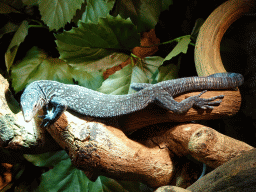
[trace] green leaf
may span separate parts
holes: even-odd
[[[125,61],[129,58],[129,56],[123,53],[119,53],[115,52],[111,54],[106,56],[101,59],[91,61],[87,62],[85,62],[77,64],[69,64],[74,67],[77,66],[81,65],[82,66],[87,70],[85,71],[92,72],[99,71],[103,71],[114,66],[121,65],[119,64]]]
[[[105,192],[105,190],[103,190],[103,185],[101,179],[101,177],[98,177],[96,181],[93,183],[91,181],[88,185],[88,191],[99,192],[103,192],[104,191]]]
[[[101,191],[108,192],[138,192],[142,191],[140,188],[141,184],[137,182],[127,181],[115,180],[107,177],[101,176],[97,178],[97,179],[94,183],[92,182],[89,183],[88,187],[88,191],[99,192],[103,192]]]
[[[88,192],[88,184],[91,183],[84,173],[76,168],[72,164],[70,159],[67,153],[64,150],[56,152],[50,152],[42,154],[32,155],[24,155],[25,158],[32,163],[37,166],[46,167],[54,167],[41,175],[41,181],[36,191],[75,191]]]
[[[14,12],[15,13],[19,13],[19,11],[18,11],[12,7],[4,3],[0,2],[0,14],[5,14]]]
[[[91,22],[89,23],[85,23],[81,21],[78,22],[78,28],[73,28],[72,30],[56,35],[56,39],[57,47],[60,53],[60,58],[70,62],[86,62],[102,58],[115,52],[113,49],[119,50],[121,49],[125,50],[129,50],[136,46],[138,46],[140,42],[140,37],[137,32],[136,28],[129,19],[122,19],[120,16],[114,17],[108,15],[106,18],[100,18],[97,24]]]
[[[44,22],[48,26],[50,30],[56,29],[57,30],[63,27],[68,23],[66,22],[70,22],[73,17],[75,16],[76,12],[76,10],[81,8],[81,6],[84,1],[82,0],[71,0],[73,1],[67,0],[38,0],[39,8],[40,13]]]
[[[132,65],[130,64],[120,70],[116,72],[112,75],[110,75],[108,79],[104,81],[102,85],[102,86],[97,90],[106,94],[114,94],[118,95],[127,94],[129,90],[131,79],[132,69]]]
[[[173,4],[173,0],[162,0],[162,11],[167,10],[169,10],[169,6]]]
[[[163,58],[158,56],[150,56],[152,57],[147,57],[141,60],[138,60],[136,64],[136,65],[140,67],[146,75],[147,77],[150,81],[152,80],[152,76],[163,63]]]
[[[92,72],[88,72],[86,69],[86,66],[82,65],[73,65],[73,68],[72,75],[75,80],[76,81],[77,81],[80,86],[83,86],[90,89],[96,90],[101,86],[103,81],[104,81],[103,74],[102,72],[96,71]]]
[[[9,21],[0,29],[0,37],[1,39],[3,35],[7,33],[12,33],[10,32],[18,31],[16,30],[20,27],[14,23],[13,23]]]
[[[130,84],[133,83],[148,83],[152,81],[152,75],[157,71],[158,67],[162,64],[163,60],[163,58],[159,57],[146,57],[148,58],[134,60],[136,62],[134,67],[130,64],[126,66],[122,69],[109,76],[109,78],[104,81],[102,85],[98,90],[99,91],[108,94],[117,94],[115,95],[130,94],[136,92],[136,91],[131,88],[130,89]]]
[[[22,3],[26,5],[31,6],[38,5],[38,0],[22,0]]]
[[[73,83],[71,67],[66,63],[60,59],[48,57],[44,52],[35,47],[33,47],[27,54],[23,60],[14,66],[13,65],[11,75],[12,81],[12,85],[14,89],[16,92],[20,91],[25,88],[26,85],[36,80],[53,80],[58,81],[64,83],[68,83],[72,84]]]
[[[94,182],[89,181],[89,180],[82,171],[77,169],[76,167],[72,165],[71,161],[67,153],[63,150],[55,152],[48,152],[43,154],[31,155],[23,155],[28,161],[33,163],[35,166],[44,167],[54,167],[41,175],[41,182],[39,186],[36,190],[37,191],[75,191],[86,192],[90,191],[97,192],[118,192],[122,191],[137,192],[142,191],[140,188],[141,184],[137,182],[123,181],[117,181],[113,179],[102,176],[98,177],[96,181]]]
[[[108,9],[112,7],[108,7],[107,2],[103,0],[88,0],[87,3],[86,9],[82,16],[81,22],[82,20],[84,23],[88,23],[90,21],[94,23],[98,23],[98,19],[101,17],[107,17],[107,15],[111,9]]]
[[[105,49],[94,48],[77,46],[78,45],[73,45],[59,41],[58,43],[57,41],[58,46],[59,54],[60,52],[60,56],[59,58],[64,60],[68,62],[75,63],[89,63],[94,62],[98,60],[108,56],[114,53],[114,51]]]
[[[144,72],[140,67],[136,66],[134,66],[132,70],[131,81],[130,79],[129,88],[128,94],[131,94],[137,92],[131,88],[130,89],[130,84],[133,83],[149,83],[149,80]]]
[[[9,70],[12,65],[14,60],[19,46],[24,40],[28,33],[28,30],[29,26],[27,21],[23,21],[22,23],[14,35],[12,40],[5,54],[5,61],[8,72]]]
[[[148,0],[118,0],[120,1],[116,1],[116,3],[115,7],[113,11],[113,15],[117,15],[119,14],[124,18],[131,18],[132,22],[138,27],[138,31],[141,32],[147,31],[154,28],[158,20],[160,14],[163,10],[167,9],[167,6],[171,5],[173,1],[159,0],[155,0],[152,4],[152,1]]]
[[[186,54],[188,47],[189,44],[191,40],[190,41],[190,36],[188,35],[180,39],[178,43],[174,48],[166,57],[164,60],[164,61],[169,60],[181,53],[182,53]]]
[[[178,66],[173,64],[169,64],[168,66],[160,66],[159,68],[159,72],[157,78],[157,82],[158,82],[174,79],[178,78],[179,66],[178,64]]]
[[[70,159],[66,159],[61,161],[52,169],[42,174],[41,178],[41,182],[37,190],[38,191],[60,191],[67,192],[76,191],[87,192],[88,184],[90,182],[89,180],[83,172],[83,171],[76,169],[72,164]]]
[[[205,20],[201,18],[198,18],[195,23],[195,24],[191,33],[191,36],[196,39],[196,38],[198,35],[199,31]]]
[[[115,4],[116,0],[106,0],[108,8],[108,10],[112,10]]]
[[[55,152],[49,152],[41,154],[32,155],[28,154],[24,154],[23,156],[30,162],[34,164],[35,166],[44,167],[50,167],[54,166],[60,162],[60,161],[64,160],[69,159],[69,157],[67,153],[63,150]]]
[[[136,182],[128,181],[115,180],[107,177],[101,176],[100,175],[101,182],[103,185],[104,192],[106,191],[115,192],[122,192],[120,191],[127,192],[139,192],[141,191],[140,187],[140,183]]]

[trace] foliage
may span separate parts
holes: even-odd
[[[140,188],[142,184],[132,182],[116,181],[112,179],[102,176],[98,177],[95,182],[91,182],[85,175],[82,171],[75,168],[66,152],[64,151],[60,151],[56,152],[50,152],[38,155],[24,155],[24,157],[35,165],[41,167],[54,167],[46,172],[42,174],[40,185],[34,190],[39,192],[42,191],[81,191],[79,192],[88,191],[99,192],[104,191],[109,192],[107,191],[116,192],[125,191],[136,192],[141,191]]]
[[[24,89],[31,82],[45,79],[58,81],[69,84],[75,83],[108,94],[126,94],[135,92],[130,87],[130,83],[153,83],[178,77],[179,63],[163,66],[164,62],[182,54],[186,54],[188,47],[191,42],[190,35],[184,36],[162,43],[155,35],[154,28],[161,12],[167,9],[172,4],[171,0],[159,0],[155,1],[141,0],[136,1],[130,0],[126,1],[122,0],[116,2],[112,0],[89,0],[85,2],[81,0],[16,0],[10,1],[0,0],[0,16],[6,18],[0,30],[0,43],[6,37],[12,37],[5,51],[5,64],[11,78],[13,88],[16,93]],[[40,167],[54,167],[41,175],[41,183],[35,191],[141,191],[142,184],[129,182],[129,184],[102,177],[98,178],[95,183],[88,180],[82,171],[78,170],[72,165],[68,155],[64,151],[39,155],[25,155],[27,160]],[[177,43],[173,50],[164,58],[152,55],[158,50],[158,46],[164,44],[170,44]],[[40,33],[45,28],[55,41],[45,47],[41,47],[36,42],[45,37]],[[107,78],[103,76],[106,70],[125,64],[120,70],[115,72]],[[27,39],[33,36],[37,37],[34,43]],[[46,39],[47,44],[52,39]],[[59,56],[54,55],[56,51]]]

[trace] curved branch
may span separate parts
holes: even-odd
[[[103,123],[88,121],[79,118],[67,112],[58,120],[58,121],[47,129],[54,139],[60,144],[62,148],[66,149],[74,164],[80,169],[84,170],[87,175],[90,179],[94,179],[99,175],[103,175],[113,178],[121,178],[125,180],[133,180],[140,181],[147,184],[152,187],[157,187],[169,184],[174,177],[175,173],[175,169],[174,164],[176,164],[173,158],[175,156],[183,156],[188,154],[212,167],[216,167],[245,151],[253,149],[254,148],[244,143],[221,134],[211,128],[196,124],[188,124],[173,126],[167,124],[161,126],[155,125],[147,129],[147,133],[153,133],[144,136],[144,141],[135,141],[129,138],[120,130],[111,126],[107,126]],[[67,123],[66,119],[72,119],[72,122]]]
[[[129,133],[146,126],[152,125],[157,123],[170,122],[185,122],[197,120],[205,120],[221,118],[234,115],[239,111],[241,103],[241,96],[239,90],[235,91],[236,90],[227,90],[225,91],[208,91],[201,96],[203,98],[209,98],[214,97],[220,95],[224,95],[221,104],[219,106],[215,106],[213,110],[199,110],[192,108],[185,114],[176,114],[170,111],[168,111],[155,105],[151,105],[143,110],[135,112],[131,114],[125,115],[117,119],[120,127],[125,133]],[[174,99],[179,102],[183,100],[188,97],[199,94],[201,92],[190,92],[192,93],[187,93],[179,96]]]
[[[210,75],[216,73],[226,72],[221,59],[220,50],[220,43],[224,34],[230,25],[239,18],[245,13],[254,8],[255,2],[254,0],[230,0],[225,2],[212,12],[211,14],[204,23],[200,29],[197,39],[195,50],[195,61],[197,72],[199,76],[205,76]]]
[[[9,89],[9,84],[6,79],[4,79],[0,74],[0,107],[1,105],[0,112],[1,116],[0,117],[0,146],[3,147],[25,152],[28,153],[41,153],[54,150],[59,149],[59,147],[53,139],[47,135],[46,131],[37,126],[33,122],[25,123],[24,119],[18,103],[13,97]]]

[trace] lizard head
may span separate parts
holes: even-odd
[[[36,82],[33,82],[33,83],[26,87],[26,88],[21,96],[20,102],[21,104],[22,111],[24,118],[25,121],[27,122],[31,121],[31,120],[35,115],[45,104],[45,99],[44,95],[39,87]]]

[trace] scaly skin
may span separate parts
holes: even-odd
[[[39,109],[46,105],[47,109],[47,113],[44,117],[42,125],[45,127],[55,122],[66,109],[74,111],[83,115],[103,118],[124,115],[143,109],[150,103],[154,103],[175,113],[186,113],[190,108],[195,107],[203,109],[214,108],[211,105],[221,104],[221,100],[215,101],[217,99],[221,99],[225,96],[221,95],[207,99],[200,98],[201,95],[209,89],[230,89],[240,86],[243,82],[243,76],[236,73],[219,73],[206,77],[189,77],[166,81],[155,84],[140,83],[131,85],[132,88],[139,91],[133,94],[123,95],[108,95],[76,85],[69,85],[53,81],[46,80],[36,81],[27,86],[21,97],[21,104],[24,117],[27,122],[32,119]],[[173,98],[173,96],[190,91],[197,91],[199,90],[205,90],[198,95],[190,97],[180,102],[176,102]],[[52,105],[52,111],[47,107]]]

